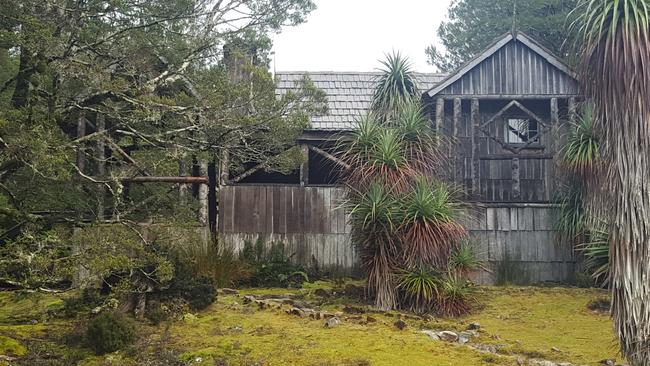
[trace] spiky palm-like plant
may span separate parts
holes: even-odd
[[[399,240],[394,236],[399,220],[399,213],[396,199],[390,190],[386,188],[384,184],[376,182],[368,185],[362,190],[351,189],[348,200],[346,203],[352,229],[352,240],[361,258],[361,264],[366,273],[368,282],[367,286],[371,296],[375,297],[375,304],[377,308],[385,310],[393,309],[397,305],[393,280],[393,275],[397,267]]]
[[[373,97],[371,108],[380,118],[382,122],[389,123],[394,120],[394,115],[400,110],[402,105],[409,102],[412,99],[419,99],[417,84],[417,78],[408,59],[404,57],[397,51],[387,55],[385,60],[380,61],[383,67],[379,69],[380,73],[375,80],[377,84]]]
[[[610,239],[612,312],[623,355],[635,366],[650,365],[650,266],[650,102],[650,0],[582,0],[576,12],[578,18],[575,24],[582,36],[582,79],[587,97],[592,98],[595,106],[594,117],[596,130],[602,138],[601,155],[608,167],[601,178],[607,194],[599,197],[609,208],[610,226]]]
[[[431,267],[420,265],[408,270],[403,270],[399,277],[398,289],[404,294],[404,300],[402,305],[417,313],[426,313],[431,309],[438,295],[439,278],[440,274],[433,270]]]
[[[413,182],[411,190],[400,200],[403,218],[400,230],[403,238],[403,262],[408,266],[415,266],[420,264],[435,265],[439,267],[445,267],[448,263],[450,254],[459,244],[462,237],[466,235],[465,229],[459,224],[455,220],[458,215],[457,208],[452,199],[452,194],[446,186],[440,183],[432,182],[430,178],[420,177]]]

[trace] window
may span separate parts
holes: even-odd
[[[537,121],[524,118],[507,118],[505,136],[506,143],[515,144],[522,144],[539,143],[539,130]]]

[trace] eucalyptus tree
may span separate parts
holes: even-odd
[[[595,128],[601,139],[601,156],[607,168],[601,176],[606,194],[600,195],[600,201],[608,209],[611,265],[610,282],[612,297],[612,313],[623,353],[633,366],[650,365],[650,281],[650,174],[650,67],[650,0],[582,0],[576,12],[579,17],[576,23],[582,39],[582,79],[587,97],[592,98],[595,105]]]

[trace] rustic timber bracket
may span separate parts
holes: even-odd
[[[498,143],[503,148],[516,154],[518,154],[523,150],[538,142],[535,140],[531,140],[521,144],[514,145],[507,142],[492,135],[488,130],[489,125],[493,123],[515,108],[516,108],[532,119],[536,121],[541,128],[538,132],[537,140],[551,130],[549,124],[536,114],[516,100],[513,100],[500,110],[493,116],[484,123],[479,126],[479,130],[485,134],[488,137]]]

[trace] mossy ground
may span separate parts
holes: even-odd
[[[207,309],[185,320],[164,323],[158,326],[142,323],[139,330],[142,336],[137,345],[112,355],[94,356],[79,343],[71,346],[65,342],[84,319],[66,320],[52,316],[61,305],[61,296],[52,294],[32,294],[0,293],[0,354],[19,356],[19,364],[34,364],[34,355],[46,349],[49,354],[58,354],[59,363],[39,363],[50,365],[103,365],[176,364],[235,365],[410,365],[516,365],[516,354],[582,364],[596,365],[601,359],[617,357],[617,346],[607,314],[598,313],[587,309],[587,302],[604,296],[603,291],[568,288],[536,288],[532,287],[482,288],[483,308],[468,317],[424,321],[409,317],[404,318],[409,327],[401,331],[392,326],[399,316],[395,313],[382,314],[370,313],[376,322],[366,324],[345,320],[340,326],[330,329],[323,327],[323,321],[289,315],[278,309],[259,310],[256,306],[243,304],[242,296],[246,294],[279,296],[290,293],[315,306],[332,311],[340,310],[345,305],[362,305],[354,300],[345,298],[323,299],[314,295],[315,289],[332,287],[329,282],[319,282],[298,290],[276,289],[244,289],[239,296],[220,296],[217,302]],[[481,323],[483,332],[478,342],[506,345],[502,355],[485,354],[465,346],[435,341],[420,333],[420,329],[464,329],[472,320]]]

